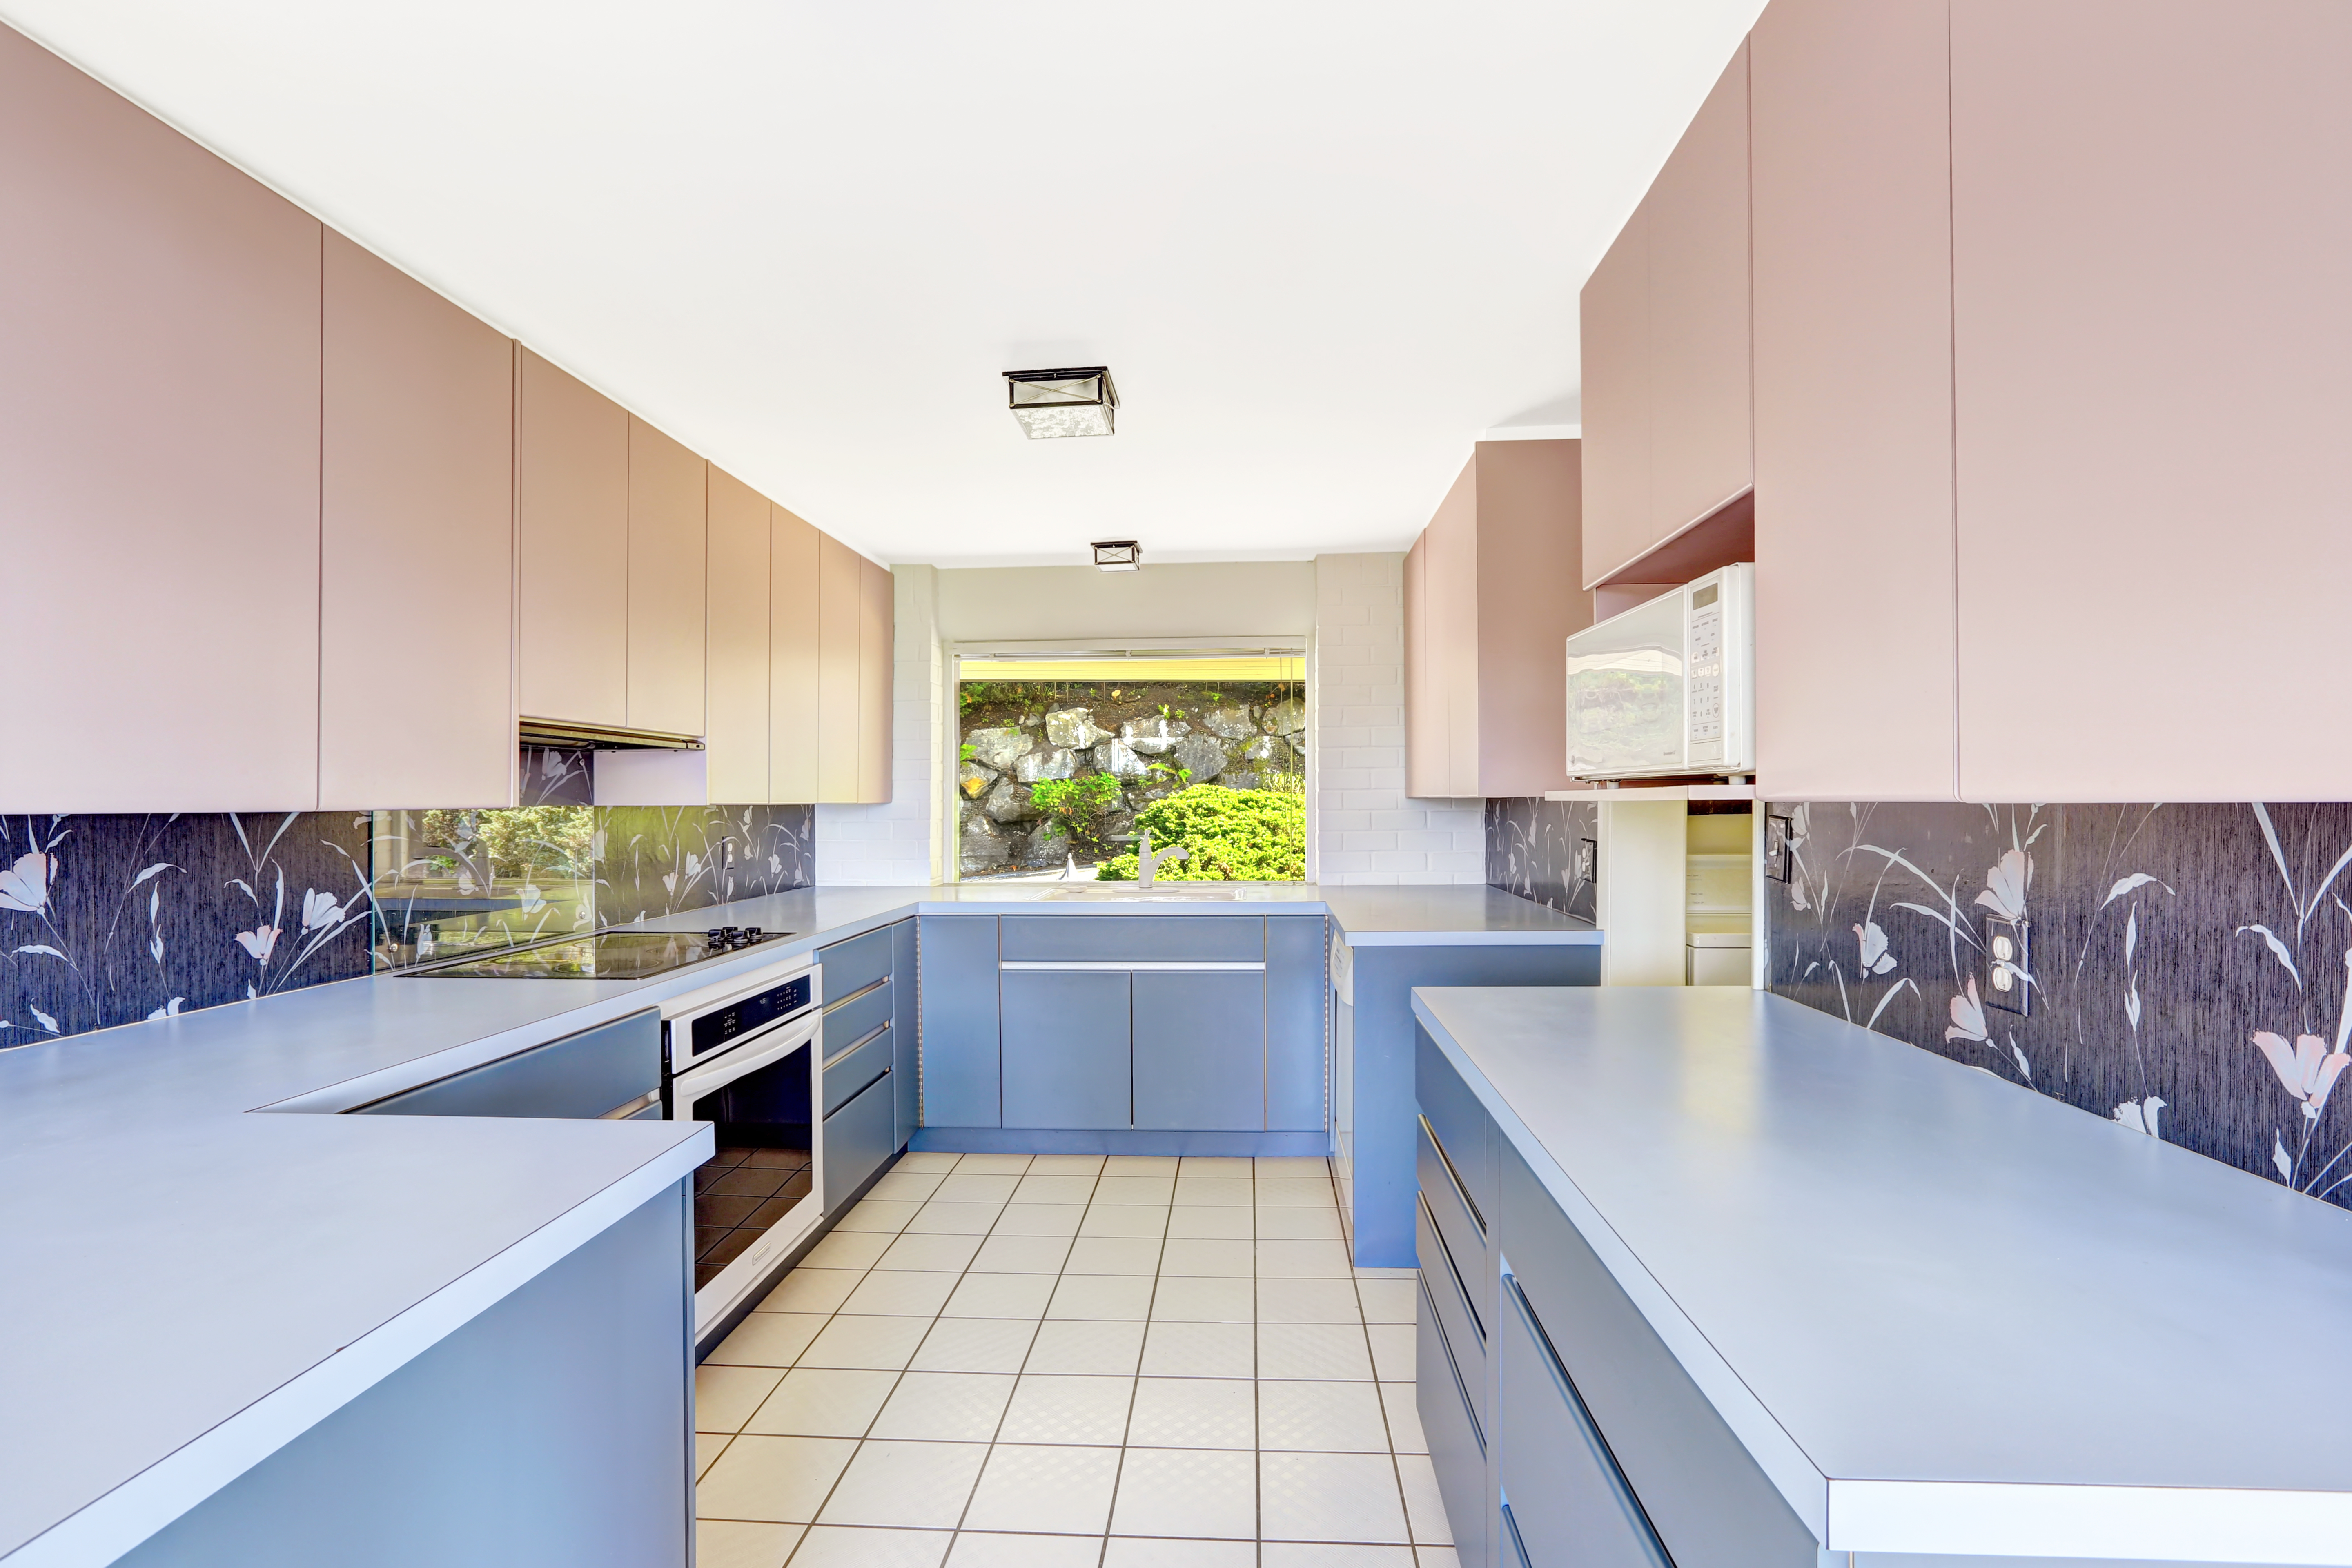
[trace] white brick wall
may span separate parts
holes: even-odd
[[[815,808],[816,881],[825,885],[927,885],[940,879],[946,790],[938,774],[940,717],[946,705],[944,650],[938,633],[936,568],[909,564],[894,568],[893,797],[889,803],[871,805],[819,805]]]
[[[1317,616],[1307,678],[1314,773],[1310,809],[1310,879],[1330,884],[1479,884],[1485,882],[1483,805],[1481,801],[1415,800],[1405,795],[1402,582],[1403,555],[1383,552],[1316,557]]]

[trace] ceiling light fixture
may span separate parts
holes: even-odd
[[[1103,572],[1132,572],[1139,569],[1139,544],[1134,541],[1119,542],[1095,542],[1091,546],[1095,564]]]
[[[1090,367],[1003,372],[1008,385],[1008,405],[1030,439],[1113,435],[1118,399],[1108,367]]]

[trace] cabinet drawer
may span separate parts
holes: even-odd
[[[662,1088],[660,1012],[649,1009],[415,1088],[356,1109],[363,1113],[525,1118],[595,1119],[618,1110]]]
[[[1484,1279],[1487,1271],[1487,1238],[1475,1209],[1468,1204],[1438,1146],[1431,1140],[1429,1124],[1424,1118],[1415,1129],[1417,1172],[1423,1202],[1466,1283]],[[1483,1290],[1475,1297],[1483,1318],[1488,1306]]]
[[[1068,916],[1005,916],[1000,921],[1002,960],[1008,961],[1139,962],[1265,962],[1264,917],[1249,916],[1155,917],[1116,915],[1072,915]]]
[[[895,1031],[887,1017],[866,1037],[845,1047],[826,1060],[822,1070],[822,1092],[826,1114],[835,1110],[840,1104],[884,1072],[894,1068]]]
[[[1496,1501],[1488,1481],[1485,1435],[1476,1410],[1484,1393],[1466,1388],[1447,1353],[1447,1346],[1433,1315],[1431,1300],[1425,1288],[1421,1290],[1417,1315],[1416,1405],[1460,1563],[1482,1568],[1490,1561],[1486,1547],[1496,1512]]]
[[[1452,1257],[1433,1225],[1425,1205],[1416,1211],[1416,1241],[1419,1273],[1456,1367],[1466,1385],[1484,1389],[1486,1352],[1485,1326],[1470,1298],[1470,1279],[1465,1277],[1458,1260]]]
[[[829,1057],[860,1040],[895,1016],[895,983],[887,981],[845,1002],[829,1005],[823,1017],[822,1042],[824,1054]]]
[[[1533,1568],[1572,1563],[1591,1568],[1673,1568],[1630,1487],[1626,1483],[1514,1278],[1506,1275],[1498,1314],[1496,1432],[1506,1563],[1515,1556]]]
[[[1815,1568],[1818,1546],[1811,1534],[1511,1145],[1498,1141],[1496,1243],[1524,1300],[1677,1568]],[[1498,1342],[1516,1312],[1507,1300],[1496,1307]],[[1507,1390],[1513,1375],[1512,1357],[1504,1354],[1500,1370]]]
[[[827,1002],[851,994],[889,975],[891,971],[892,929],[887,926],[818,950],[815,956],[822,972],[822,995]]]
[[[892,1075],[886,1074],[823,1120],[823,1205],[825,1214],[835,1213],[893,1152],[894,1084]]]
[[[1496,1206],[1487,1152],[1489,1118],[1471,1089],[1424,1030],[1415,1023],[1415,1100],[1431,1134],[1445,1157],[1483,1232]]]

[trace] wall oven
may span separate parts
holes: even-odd
[[[695,1275],[698,1335],[724,1316],[772,1272],[775,1265],[815,1225],[821,1211],[822,1119],[814,1114],[820,1043],[820,973],[805,955],[750,978],[676,999],[663,1008],[664,1079],[662,1102],[666,1118],[714,1122],[717,1155],[696,1173]]]

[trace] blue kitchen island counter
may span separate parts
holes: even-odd
[[[704,1124],[290,1114],[345,1110],[921,913],[1319,913],[1360,929],[1524,941],[1550,929],[1590,942],[1590,928],[1486,889],[1167,888],[1054,883],[813,889],[646,921],[651,929],[756,924],[793,936],[654,980],[481,982],[378,975],[0,1052],[0,1563],[48,1565],[107,1563],[135,1551],[362,1398],[497,1314],[661,1209],[712,1148]]]
[[[1466,1281],[1467,1305],[1509,1363],[1517,1299],[1529,1305],[1677,1563],[1811,1562],[1815,1547],[1871,1565],[2062,1559],[2352,1564],[2352,1444],[2337,1391],[2352,1386],[2352,1340],[2333,1329],[2352,1296],[2352,1215],[1780,997],[1727,989],[1423,989],[1412,1004],[1427,1036],[1426,1102],[1460,1177],[1424,1176],[1447,1240],[1424,1240],[1423,1278],[1437,1293],[1429,1255],[1493,1253],[1503,1283]],[[1508,1499],[1516,1436],[1532,1430],[1530,1381],[1504,1367],[1485,1375],[1488,1502]],[[1520,1492],[1519,1507],[1549,1508],[1561,1474],[1558,1444]],[[1486,1241],[1445,1212],[1447,1186],[1466,1194]],[[1426,1328],[1421,1366],[1426,1422],[1433,1369]],[[1466,1312],[1449,1334],[1477,1356]],[[1466,1125],[1488,1118],[1485,1160]]]

